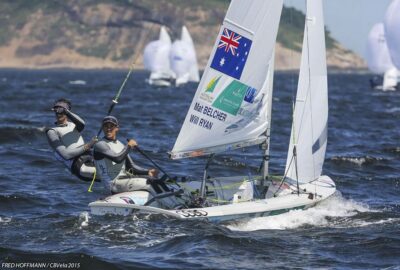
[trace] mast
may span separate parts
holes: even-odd
[[[266,138],[264,150],[263,163],[263,167],[262,171],[263,179],[261,183],[263,186],[263,182],[267,179],[268,175],[269,168],[269,164],[270,142],[270,132],[271,128],[272,112],[272,108],[273,86],[274,71],[275,57],[275,51],[274,49],[272,56],[271,62],[269,67],[268,74],[266,81],[266,86],[264,86],[269,88],[270,89],[266,92],[270,94],[269,95],[267,99],[268,104],[266,109],[267,113],[267,120],[268,124],[266,132]]]

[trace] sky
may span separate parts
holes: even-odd
[[[323,0],[324,8],[325,24],[330,31],[333,37],[347,48],[364,57],[366,52],[366,44],[368,34],[374,24],[383,21],[386,10],[392,0]],[[305,0],[284,0],[284,4],[287,6],[292,6],[305,12]]]

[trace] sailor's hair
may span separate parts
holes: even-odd
[[[54,106],[55,105],[58,103],[66,103],[69,107],[69,111],[72,107],[71,101],[67,100],[69,99],[63,98],[61,98],[57,100],[54,102]]]

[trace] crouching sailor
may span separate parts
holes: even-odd
[[[110,189],[113,194],[130,191],[145,189],[149,188],[148,181],[157,177],[158,173],[157,169],[145,169],[140,167],[134,163],[128,153],[137,145],[136,140],[130,139],[127,145],[122,144],[117,138],[117,134],[119,130],[118,119],[112,116],[108,116],[103,119],[102,128],[105,135],[103,139],[97,142],[94,147],[94,156],[97,172],[99,174],[101,174],[101,178],[107,189]]]
[[[85,128],[85,122],[77,115],[71,112],[71,102],[66,99],[59,99],[54,104],[52,109],[55,113],[57,127],[47,129],[46,133],[49,144],[54,151],[56,159],[60,161],[76,176],[80,179],[86,181],[92,181],[95,171],[93,158],[90,152],[90,149],[97,140],[93,139],[88,143],[86,145],[80,133]]]

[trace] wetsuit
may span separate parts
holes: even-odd
[[[67,123],[56,126],[47,130],[46,133],[48,141],[54,152],[56,159],[63,163],[70,171],[80,179],[86,181],[91,181],[95,170],[93,159],[89,151],[86,147],[83,139],[80,133],[85,127],[85,122],[77,115],[67,110],[65,112],[67,116],[72,122],[67,121]]]
[[[112,193],[118,193],[135,190],[146,189],[148,188],[147,181],[141,181],[138,179],[151,179],[148,174],[149,170],[136,165],[132,160],[129,154],[132,148],[128,145],[124,145],[118,140],[109,140],[105,138],[96,143],[94,147],[94,157],[97,171],[101,176],[103,182],[107,189],[110,189]]]

